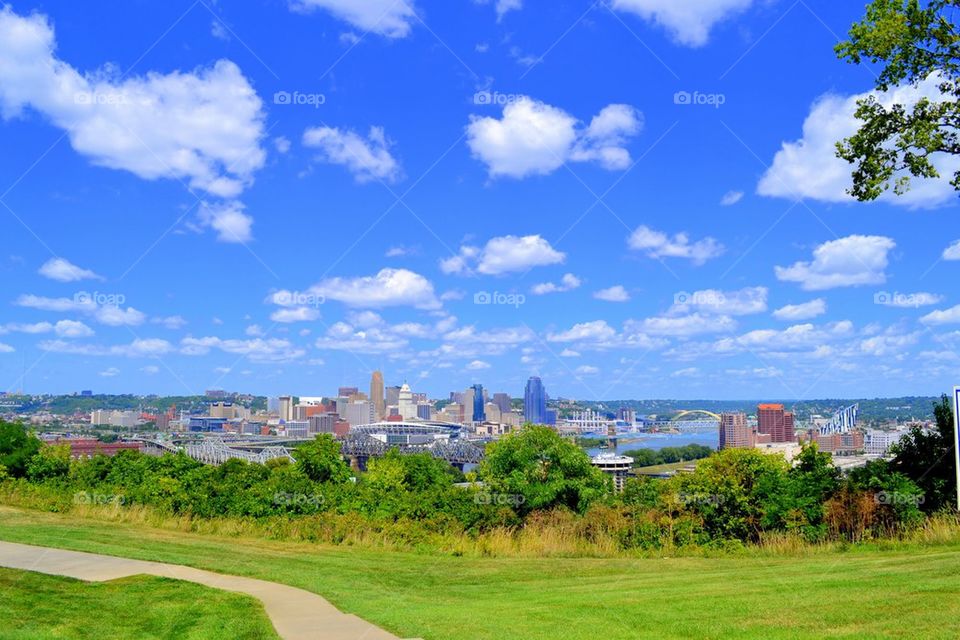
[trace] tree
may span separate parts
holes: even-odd
[[[520,431],[509,434],[488,446],[485,457],[479,468],[479,476],[496,493],[510,498],[520,513],[557,506],[562,506],[583,513],[591,502],[605,494],[609,487],[609,478],[591,464],[589,457],[573,443],[563,438],[549,427],[537,426],[527,423]]]
[[[945,394],[934,407],[937,430],[932,432],[926,432],[915,426],[892,450],[894,457],[891,463],[891,470],[904,475],[919,487],[923,494],[923,509],[928,512],[933,512],[946,507],[956,507],[956,480],[954,442],[954,423],[951,399]]]
[[[800,531],[808,540],[814,541],[822,538],[828,530],[824,522],[825,512],[825,504],[840,487],[841,475],[840,471],[833,463],[830,453],[820,452],[816,443],[808,443],[803,446],[800,453],[795,457],[793,466],[789,469],[782,491],[772,496],[767,507],[763,522],[765,528],[783,528]]]
[[[6,467],[8,474],[13,477],[23,477],[26,473],[27,467],[31,458],[39,451],[41,444],[39,439],[27,433],[21,425],[7,422],[0,420],[0,465]]]
[[[36,482],[50,479],[65,478],[70,472],[70,446],[65,444],[56,446],[44,445],[29,461],[27,467],[27,476],[31,481]]]
[[[895,103],[885,106],[873,94],[860,100],[855,116],[863,123],[857,133],[837,144],[837,155],[854,165],[852,195],[862,201],[873,200],[892,187],[899,196],[909,190],[911,177],[922,178],[940,177],[932,159],[939,154],[960,155],[960,101],[960,33],[952,21],[954,8],[960,4],[960,0],[872,0],[862,21],[851,26],[850,39],[837,45],[836,52],[840,58],[856,64],[866,61],[883,65],[876,81],[877,91],[886,92],[904,84],[916,87],[928,80],[936,85],[940,95],[922,97],[913,105]],[[954,188],[960,190],[960,170],[950,180]]]
[[[340,444],[330,434],[320,434],[312,441],[299,446],[295,451],[296,465],[307,477],[316,482],[346,482],[351,475],[349,466],[345,463],[342,457]]]

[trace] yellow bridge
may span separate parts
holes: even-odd
[[[707,416],[712,419],[719,422],[721,420],[721,416],[715,413],[705,410],[700,410],[695,409],[691,410],[682,410],[669,420],[673,422],[684,420],[687,416],[696,415]]]

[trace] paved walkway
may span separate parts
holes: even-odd
[[[314,593],[288,586],[256,579],[225,575],[178,565],[127,559],[110,556],[19,544],[0,541],[0,566],[16,569],[69,577],[87,581],[105,581],[136,575],[149,575],[188,581],[214,588],[246,594],[260,600],[280,637],[286,640],[399,640],[395,636],[353,615],[342,613],[327,601]]]

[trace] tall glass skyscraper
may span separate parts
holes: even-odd
[[[482,384],[476,384],[472,386],[473,392],[473,422],[483,422],[486,420],[485,411],[485,402],[483,388]]]
[[[539,425],[547,424],[547,395],[541,379],[537,376],[533,376],[528,379],[525,390],[524,399],[524,421]]]

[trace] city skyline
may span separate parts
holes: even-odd
[[[875,84],[869,70],[837,61],[832,46],[863,10],[858,6],[799,7],[788,13],[754,3],[695,19],[626,2],[594,7],[558,6],[548,15],[533,6],[467,2],[455,8],[433,3],[415,19],[403,0],[385,23],[314,1],[307,12],[278,5],[87,8],[67,2],[20,2],[0,10],[0,71],[0,91],[0,139],[17,153],[0,156],[0,225],[8,248],[0,258],[0,390],[65,393],[91,388],[108,393],[198,394],[210,387],[244,388],[266,395],[367,383],[376,368],[435,397],[477,384],[518,394],[532,374],[550,381],[552,394],[595,400],[626,398],[787,398],[934,395],[949,390],[960,358],[960,306],[954,281],[960,274],[960,232],[949,231],[958,204],[947,177],[917,185],[905,196],[862,205],[844,194],[850,170],[833,156],[833,136],[852,133],[854,103]]]

